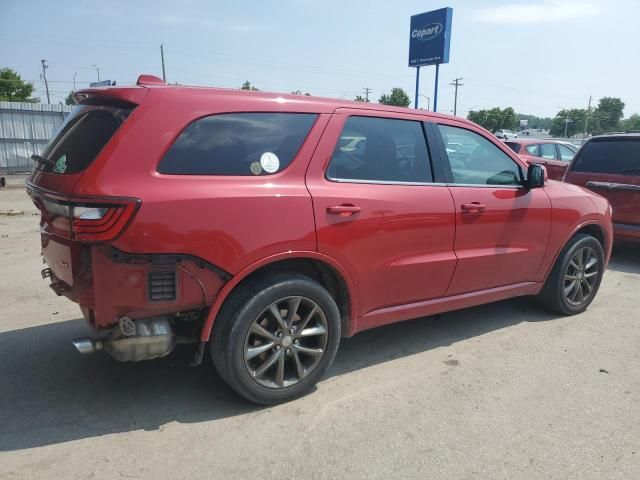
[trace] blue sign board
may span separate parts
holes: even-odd
[[[411,16],[410,25],[409,66],[414,67],[444,63],[448,63],[450,46],[452,14],[452,8],[445,8]]]

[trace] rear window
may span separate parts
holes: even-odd
[[[106,105],[95,105],[81,104],[76,107],[61,126],[45,149],[42,156],[53,161],[55,165],[51,166],[40,163],[38,167],[45,171],[60,174],[74,174],[84,171],[93,161],[133,110],[133,106],[129,107]]]
[[[519,153],[522,147],[519,143],[513,142],[505,142],[507,146],[509,146],[515,153]]]
[[[611,139],[600,139],[587,142],[582,148],[577,157],[572,170],[578,172],[600,173],[628,175],[636,175],[640,174],[640,139],[636,138],[613,138]]]
[[[165,174],[232,175],[246,176],[274,174],[283,170],[292,162],[307,136],[317,117],[317,114],[283,113],[235,113],[214,115],[202,118],[191,123],[178,137],[158,166],[158,172]]]

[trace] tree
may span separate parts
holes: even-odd
[[[622,121],[620,125],[622,131],[640,131],[640,114],[632,114],[629,118]]]
[[[243,83],[243,85],[239,88],[243,90],[255,91],[259,91],[259,89],[254,86],[253,86],[248,80]]]
[[[488,110],[470,111],[467,117],[469,120],[479,125],[492,132],[494,132],[499,129],[507,129],[514,130],[518,123],[518,117],[513,108],[509,107],[502,109],[495,107]]]
[[[585,125],[585,121],[587,113],[586,109],[561,109],[551,123],[550,134],[554,137],[571,137],[577,134],[584,132]]]
[[[369,102],[369,100],[368,100],[363,97],[359,95],[357,95],[354,100],[354,101],[363,102]]]
[[[68,105],[76,105],[77,102],[76,101],[74,97],[74,93],[72,90],[65,99],[65,104]]]
[[[552,123],[553,119],[548,117],[538,117],[534,115],[524,114],[518,114],[518,124],[520,120],[527,120],[527,128],[534,129],[543,129],[547,130],[551,128]]]
[[[620,130],[620,121],[623,116],[624,104],[620,98],[608,97],[604,97],[599,100],[598,106],[590,116],[590,122],[593,118],[593,133],[598,134]]]
[[[17,72],[9,68],[0,69],[0,101],[10,101],[35,103],[39,102],[39,98],[32,98],[31,96],[34,90],[34,84],[27,82],[25,82]]]
[[[291,94],[298,95],[311,96],[311,94],[307,92],[303,94],[304,93],[300,90],[295,90],[297,91],[292,91]]]
[[[380,104],[387,105],[403,107],[407,107],[410,105],[411,101],[407,93],[401,88],[392,88],[390,95],[384,94],[380,97],[378,101]]]

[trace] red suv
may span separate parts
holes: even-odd
[[[544,165],[550,178],[554,180],[562,180],[564,174],[568,166],[578,149],[577,147],[569,143],[551,140],[520,139],[504,142],[528,164],[536,163]]]
[[[583,311],[594,298],[610,255],[612,233],[609,204],[605,199],[577,186],[545,181],[544,167],[526,164],[487,131],[460,118],[401,108],[301,96],[165,85],[154,77],[142,76],[136,86],[93,89],[78,93],[81,101],[42,154],[28,182],[28,192],[41,212],[42,254],[48,266],[42,273],[56,293],[78,303],[97,337],[74,340],[79,351],[87,353],[102,349],[120,360],[141,360],[167,355],[177,342],[194,342],[194,364],[200,363],[207,344],[219,374],[241,395],[254,402],[273,404],[305,394],[321,377],[336,355],[340,338],[380,325],[523,295],[537,295],[545,305],[565,315]]]
[[[613,213],[613,225],[615,240],[640,242],[640,132],[624,134],[612,134],[594,137],[584,144],[567,170],[564,181],[585,187],[607,198],[612,205]]]

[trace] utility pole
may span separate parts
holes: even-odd
[[[588,126],[588,122],[591,108],[592,96],[590,96],[589,99],[587,111],[585,117],[585,121],[584,134],[585,138],[587,136]]]
[[[163,81],[165,81],[166,82],[165,65],[163,48],[163,44],[161,44],[160,47],[161,56],[162,68]]]
[[[365,94],[365,102],[369,102],[369,93],[370,93],[372,89],[367,87],[366,87],[363,89]]]
[[[75,93],[76,90],[76,80],[77,72],[75,72],[73,78],[73,89]]]
[[[42,66],[42,75],[45,85],[46,92],[47,98],[47,103],[50,104],[50,97],[47,78],[46,77],[46,71],[48,67],[46,64],[46,60],[42,58],[41,62]]]
[[[455,86],[454,109],[453,113],[455,117],[457,113],[457,105],[458,87],[464,85],[460,82],[464,79],[461,77],[458,78],[455,78],[453,82],[449,85]]]
[[[565,127],[564,138],[567,138],[568,128],[568,124],[573,121],[569,119],[569,112],[567,109],[565,120]]]
[[[91,65],[96,69],[97,73],[97,81],[100,82],[100,74],[99,67],[95,64]]]

